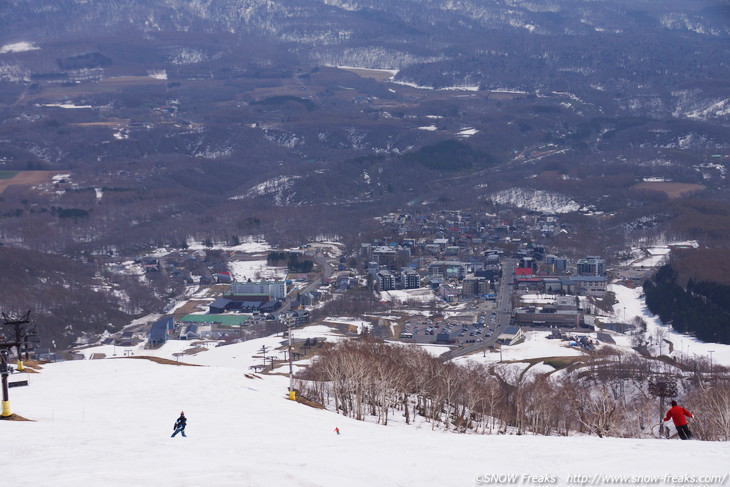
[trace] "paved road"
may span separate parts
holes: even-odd
[[[503,273],[499,293],[497,299],[497,325],[501,331],[510,324],[512,311],[512,296],[514,292],[514,274],[516,263],[516,259],[505,259],[503,267]]]
[[[281,307],[275,312],[271,313],[274,317],[278,319],[281,314],[289,311],[291,307],[292,303],[296,298],[296,293],[289,293],[289,295],[282,303]],[[321,286],[322,282],[319,278],[304,286],[299,292],[301,294],[314,290]]]
[[[299,294],[303,294],[318,288],[322,285],[322,280],[330,277],[333,273],[333,267],[327,259],[327,258],[319,254],[314,255],[314,260],[321,270],[321,277],[309,283],[299,291]],[[290,293],[288,297],[283,302],[281,307],[275,312],[271,314],[278,319],[280,314],[284,313],[289,311],[292,303],[296,297],[296,293]]]

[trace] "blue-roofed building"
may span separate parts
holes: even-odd
[[[200,339],[201,335],[199,332],[199,324],[190,324],[185,327],[184,332],[180,334],[180,339]]]
[[[209,312],[212,314],[216,314],[223,313],[228,310],[232,308],[232,301],[229,299],[219,297],[212,302],[209,306]]]
[[[281,302],[277,300],[272,300],[262,304],[259,308],[259,311],[266,313],[270,313],[276,310],[281,307]]]
[[[150,347],[158,347],[164,344],[167,340],[170,334],[174,329],[174,320],[172,316],[164,317],[153,324],[148,334],[148,343]]]

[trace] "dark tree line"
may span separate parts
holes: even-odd
[[[314,264],[311,260],[302,258],[300,254],[289,252],[272,252],[267,255],[267,264],[271,266],[278,266],[286,264],[288,270],[294,273],[308,273],[312,271]]]
[[[677,281],[677,273],[670,264],[666,264],[659,269],[652,280],[646,281],[644,285],[647,306],[654,313],[658,315],[663,322],[672,324],[675,330],[684,333],[691,333],[703,341],[716,342],[730,344],[730,286],[717,283],[704,281],[695,283],[691,278],[685,287],[680,286]]]

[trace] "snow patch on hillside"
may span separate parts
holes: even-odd
[[[509,24],[513,27],[519,28],[523,28],[531,32],[534,32],[537,27],[537,26],[528,22],[515,18],[511,18],[510,20],[509,18]]]
[[[402,80],[394,80],[393,83],[396,84],[410,87],[418,89],[430,90],[434,90],[435,88],[431,86],[420,85],[414,82]]]
[[[277,206],[282,206],[288,202],[291,196],[286,194],[294,185],[294,181],[301,178],[301,176],[279,176],[263,182],[249,189],[244,195],[231,197],[233,200],[257,197],[262,196],[273,195]]]
[[[730,98],[703,97],[701,90],[681,90],[672,92],[674,107],[672,111],[672,116],[676,118],[687,118],[695,120],[707,120],[715,118],[727,118],[730,114]]]
[[[172,51],[169,55],[170,63],[178,65],[186,65],[199,63],[207,60],[208,58],[207,54],[200,49],[187,47],[183,47]]]
[[[229,252],[239,252],[253,254],[271,251],[272,247],[269,243],[265,241],[263,235],[251,235],[241,238],[241,243],[235,246],[215,244],[211,247],[206,246],[203,241],[196,240],[189,238],[186,243],[189,250],[205,251],[210,249],[223,250]],[[162,248],[146,255],[162,257],[171,251],[169,249]]]
[[[480,131],[479,130],[472,127],[464,127],[457,133],[457,137],[464,138],[468,138],[478,133]]]
[[[706,120],[709,118],[714,118],[727,117],[730,113],[730,98],[726,98],[718,101],[711,101],[709,105],[705,108],[702,108],[690,111],[685,114],[686,117],[691,119]]]
[[[0,81],[6,81],[15,83],[24,82],[30,81],[30,71],[26,69],[19,66],[14,65],[0,64]]]
[[[659,19],[660,23],[666,28],[676,30],[683,30],[683,29],[700,34],[714,36],[721,36],[728,33],[728,29],[725,27],[724,32],[718,28],[715,28],[704,24],[702,18],[693,16],[691,17],[684,13],[673,12],[663,16]]]
[[[205,159],[217,159],[229,157],[233,154],[233,147],[229,146],[228,147],[216,148],[207,147],[203,150],[198,151],[194,153],[194,157]]]
[[[445,91],[470,91],[474,92],[479,91],[480,88],[479,85],[459,85],[455,86],[440,88],[440,90]]]
[[[6,44],[0,47],[0,54],[11,53],[17,53],[30,51],[37,50],[41,49],[31,42],[22,41],[20,42]]]
[[[152,70],[148,71],[148,76],[154,79],[161,80],[166,80],[168,79],[166,70],[162,69],[163,70]]]
[[[264,128],[263,131],[264,137],[268,140],[272,142],[288,149],[293,149],[304,142],[303,138],[295,134],[274,129]]]
[[[581,208],[575,201],[562,194],[539,190],[535,190],[527,188],[511,188],[491,195],[487,199],[495,204],[505,204],[536,211],[555,213],[567,213],[577,211]]]
[[[397,70],[415,64],[436,62],[444,59],[443,57],[419,56],[403,50],[399,50],[376,46],[346,48],[342,50],[335,49],[329,50],[320,50],[312,54],[313,60],[322,65],[335,66],[362,66],[369,69]]]

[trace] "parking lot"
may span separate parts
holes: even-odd
[[[400,336],[400,340],[407,343],[429,343],[448,344],[457,346],[482,342],[493,335],[497,323],[496,316],[493,312],[478,313],[476,320],[467,320],[463,317],[437,321],[429,320],[417,322],[406,322]]]

